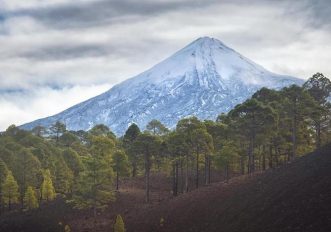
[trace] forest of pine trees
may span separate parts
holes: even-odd
[[[31,131],[24,131],[13,125],[0,134],[0,214],[15,210],[33,210],[57,198],[63,198],[76,209],[92,209],[96,218],[98,211],[108,207],[110,202],[115,200],[115,191],[121,188],[119,179],[126,177],[145,176],[146,203],[150,200],[150,174],[160,172],[171,177],[174,196],[213,182],[211,172],[220,172],[227,181],[231,176],[261,171],[285,164],[331,141],[331,106],[330,101],[331,81],[318,72],[301,87],[293,85],[280,90],[260,89],[252,97],[225,114],[221,114],[215,121],[208,120],[202,121],[195,117],[184,118],[178,122],[175,128],[167,128],[157,120],[152,120],[143,132],[136,124],[130,125],[125,134],[118,139],[106,125],[97,125],[88,131],[68,131],[62,122],[57,122],[49,129],[38,126]],[[121,218],[117,218],[116,231],[123,231]],[[188,181],[193,178],[194,184]]]

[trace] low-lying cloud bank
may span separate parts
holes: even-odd
[[[13,123],[17,124],[53,114],[65,109],[73,104],[100,93],[110,86],[135,75],[145,70],[173,53],[198,37],[209,36],[217,38],[271,71],[303,78],[307,78],[318,71],[330,77],[331,43],[331,5],[329,0],[305,0],[301,1],[283,0],[278,1],[258,0],[249,1],[239,0],[212,0],[208,1],[196,0],[162,0],[158,1],[146,0],[75,0],[0,0],[0,128],[4,128]],[[66,98],[74,99],[62,102]],[[52,103],[45,105],[43,101]]]

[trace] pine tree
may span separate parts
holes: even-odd
[[[290,158],[292,160],[296,158],[297,154],[298,147],[299,141],[298,137],[299,137],[300,128],[302,128],[302,124],[304,123],[306,118],[311,114],[314,107],[314,99],[309,95],[308,91],[301,87],[293,85],[292,86],[284,88],[282,91],[283,96],[285,97],[284,104],[284,111],[286,112],[287,116],[291,121],[291,134],[292,150]]]
[[[119,188],[119,176],[121,175],[125,175],[128,171],[128,159],[126,154],[122,150],[118,150],[113,154],[112,159],[113,157],[113,168],[116,173],[116,190],[120,189]]]
[[[78,138],[72,133],[67,131],[63,133],[59,138],[59,142],[63,145],[67,147],[69,147],[74,143],[78,141]]]
[[[116,137],[110,129],[106,125],[102,124],[98,124],[96,125],[91,129],[89,131],[90,134],[96,136],[101,136],[105,137],[114,138]]]
[[[25,193],[24,198],[24,209],[27,210],[34,209],[39,207],[38,201],[36,195],[36,193],[33,187],[29,186],[28,187]]]
[[[125,232],[126,230],[125,231],[125,226],[122,218],[121,215],[117,215],[115,224],[114,225],[114,232]]]
[[[62,157],[58,159],[55,164],[55,174],[54,187],[57,193],[60,193],[64,195],[70,192],[71,192],[73,183],[73,173],[71,169],[67,166],[67,164]]]
[[[13,173],[17,179],[20,189],[21,208],[23,209],[24,205],[23,198],[24,200],[24,195],[27,188],[27,186],[31,186],[36,187],[40,184],[38,180],[38,176],[40,175],[41,169],[40,170],[41,165],[40,162],[36,156],[34,156],[30,150],[25,148],[18,152],[17,168],[13,169]]]
[[[55,124],[50,127],[50,131],[52,132],[55,137],[56,141],[56,144],[58,144],[59,139],[60,135],[62,135],[66,130],[66,125],[63,123],[59,121],[58,120]]]
[[[324,142],[323,137],[327,132],[330,128],[331,103],[328,99],[330,98],[331,94],[331,81],[321,73],[317,73],[307,80],[303,86],[315,100],[317,106],[313,111],[311,119],[313,123],[312,124],[315,131],[316,147],[318,150]]]
[[[230,180],[229,179],[229,171],[231,163],[235,161],[238,156],[238,150],[235,145],[235,144],[229,141],[224,141],[221,149],[216,153],[215,160],[215,164],[217,168],[223,168],[226,181]]]
[[[46,130],[45,127],[41,126],[37,126],[33,128],[32,131],[33,134],[39,137],[42,137],[45,133]]]
[[[93,136],[91,140],[90,154],[88,156],[84,157],[83,162],[85,167],[84,171],[80,172],[79,176],[79,180],[76,184],[73,195],[72,199],[69,201],[74,204],[74,208],[80,209],[91,208],[93,209],[94,218],[96,222],[97,212],[98,209],[104,209],[108,206],[110,202],[114,200],[114,196],[112,187],[112,183],[113,171],[111,165],[111,152],[113,148],[114,144],[110,138],[101,136]]]
[[[65,225],[64,230],[64,232],[71,232],[70,226],[69,225]]]
[[[6,165],[4,161],[0,158],[0,216],[3,208],[2,195],[3,197],[3,190],[2,186],[6,178],[8,171],[7,165]]]
[[[205,172],[207,172],[208,166],[209,155],[213,149],[213,143],[211,135],[208,133],[204,125],[205,124],[201,124],[201,128],[195,130],[192,134],[192,140],[194,145],[193,148],[194,153],[195,151],[196,157],[196,188],[200,187],[199,186],[199,174],[200,158],[200,154],[204,154],[205,156]],[[208,184],[207,179],[208,181],[207,175],[206,173],[205,176],[205,183]]]
[[[50,171],[48,169],[44,171],[43,176],[44,179],[41,187],[42,199],[48,201],[54,200],[56,196],[55,190],[53,184],[51,177]]]
[[[7,206],[10,211],[11,209],[12,204],[20,202],[19,201],[19,190],[18,185],[11,171],[8,171],[6,178],[2,186],[3,192],[3,197],[2,195],[3,201]]]
[[[83,164],[80,155],[74,150],[70,148],[63,150],[63,157],[67,165],[72,171],[74,175],[74,177],[78,177],[79,172],[83,170]]]
[[[132,167],[132,177],[135,177],[137,173],[138,153],[138,152],[135,148],[134,144],[137,139],[139,134],[141,133],[139,127],[134,123],[130,125],[125,134],[123,138],[123,145]]]
[[[166,152],[170,153],[170,157],[172,161],[173,165],[173,195],[177,197],[178,191],[179,175],[179,171],[178,170],[180,165],[181,183],[181,192],[183,192],[184,188],[183,177],[184,179],[183,172],[183,159],[185,156],[188,149],[187,147],[187,143],[185,142],[185,138],[178,133],[174,131],[169,133],[166,139],[166,147],[167,151]]]
[[[274,124],[276,115],[272,108],[253,98],[248,100],[243,103],[238,105],[232,110],[229,113],[230,118],[231,118],[238,133],[242,134],[248,142],[248,169],[249,173],[255,172],[255,155],[254,151],[256,147],[256,140],[258,135],[266,133]]]
[[[146,129],[152,133],[154,135],[162,135],[166,134],[169,130],[159,121],[155,119],[154,119],[148,123],[146,127]]]
[[[194,152],[196,157],[196,176],[195,180],[197,188],[199,186],[199,177],[200,153],[207,152],[212,148],[212,144],[211,137],[206,130],[205,126],[198,118],[194,117],[190,117],[181,120],[177,123],[176,130],[179,134],[185,138],[185,143],[187,144],[186,148],[187,148],[185,160],[186,165],[185,182],[185,189],[188,193],[188,185],[189,179],[188,175],[189,169],[189,162],[191,158],[193,158]]]
[[[134,145],[139,154],[143,154],[144,158],[145,174],[145,183],[146,199],[145,197],[146,202],[149,202],[150,188],[150,176],[151,162],[151,158],[156,154],[158,153],[161,142],[159,138],[159,137],[152,135],[147,132],[139,135]]]

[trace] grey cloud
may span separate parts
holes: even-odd
[[[326,26],[331,27],[331,4],[330,0],[316,0],[314,1],[309,1],[308,5],[309,9],[311,9],[313,14],[311,18],[310,19],[313,23],[313,25],[318,26]]]
[[[331,4],[330,0],[303,0],[301,1],[283,1],[286,5],[284,13],[284,17],[288,17],[290,16],[298,18],[303,18],[305,21],[305,26],[316,29],[316,28],[327,27],[331,28]]]
[[[18,55],[20,57],[35,60],[51,61],[54,60],[69,60],[78,58],[91,57],[98,57],[107,55],[108,52],[103,45],[83,45],[75,46],[77,45],[70,46],[66,46],[54,45],[56,46],[51,46],[44,48],[35,49],[31,51],[28,51]]]
[[[155,39],[151,38],[147,38],[142,42],[137,42],[132,44],[126,43],[126,40],[120,41],[111,41],[108,43],[100,43],[84,44],[84,42],[78,41],[74,44],[67,44],[55,43],[55,41],[53,45],[44,46],[40,46],[36,45],[30,47],[29,51],[16,51],[15,53],[8,55],[0,55],[0,58],[22,58],[27,59],[31,61],[61,61],[78,59],[87,58],[92,58],[103,57],[107,56],[113,58],[127,57],[131,56],[136,53],[141,53],[147,50],[154,45],[161,42]]]
[[[35,108],[28,107],[25,111],[33,116],[22,116],[23,120],[33,119],[48,115],[52,107],[48,102],[41,107],[38,100],[51,98],[46,92],[59,92],[63,88],[71,89],[75,86],[87,86],[107,84],[112,85],[144,71],[200,36],[210,36],[218,38],[231,47],[271,71],[306,78],[318,70],[330,78],[331,70],[329,64],[331,47],[329,42],[331,34],[330,25],[330,0],[303,0],[299,1],[287,0],[213,0],[209,1],[177,0],[102,0],[85,3],[69,0],[65,3],[47,6],[6,11],[0,6],[0,108],[7,109],[0,112],[0,128],[11,124],[13,116],[22,114],[21,111],[9,113],[13,106],[19,105],[12,96],[19,95],[21,88],[28,92],[24,95],[25,105],[34,104]],[[27,96],[36,89],[45,89],[45,94],[32,99]],[[77,102],[81,101],[85,90],[69,96],[77,96]],[[59,111],[65,108],[62,104],[54,103]],[[42,107],[47,114],[42,115],[37,112]],[[5,93],[6,97],[1,103],[1,98]],[[6,108],[3,107],[8,103],[13,103]]]
[[[7,13],[8,17],[23,16],[29,16],[47,25],[58,29],[79,27],[89,27],[97,25],[117,22],[118,19],[124,20],[126,17],[133,18],[138,16],[141,17],[145,17],[157,15],[174,10],[176,11],[181,10],[184,8],[188,8],[205,7],[218,1],[214,0],[206,1],[201,0],[191,1],[184,0],[178,1],[149,1],[143,0],[139,1],[107,0],[100,0],[100,1],[76,4],[72,3],[68,4],[55,6],[48,8],[39,8],[10,12]]]

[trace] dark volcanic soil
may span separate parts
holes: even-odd
[[[179,196],[174,199],[171,195],[171,178],[161,174],[154,174],[151,179],[152,189],[151,196],[152,200],[150,204],[144,204],[144,181],[142,177],[121,182],[121,189],[117,194],[117,200],[110,205],[105,211],[99,213],[96,225],[93,220],[91,211],[87,210],[83,211],[72,210],[61,198],[41,207],[41,209],[24,213],[13,212],[0,217],[0,231],[11,232],[26,232],[63,231],[64,224],[69,224],[73,232],[80,231],[88,232],[111,231],[116,215],[121,214],[123,218],[128,232],[240,232],[272,232],[293,231],[304,232],[308,231],[315,232],[331,232],[331,144],[318,152],[307,155],[286,166],[249,176],[244,176],[232,178],[229,183],[219,182]]]
[[[157,231],[164,232],[218,232],[257,231],[266,232],[270,231],[326,232],[331,231],[331,144],[318,152],[307,155],[286,166],[251,176],[232,179],[229,184],[218,183],[167,201],[139,212],[138,216],[125,218],[127,226],[129,232],[153,232]],[[164,223],[160,222],[163,217]]]

